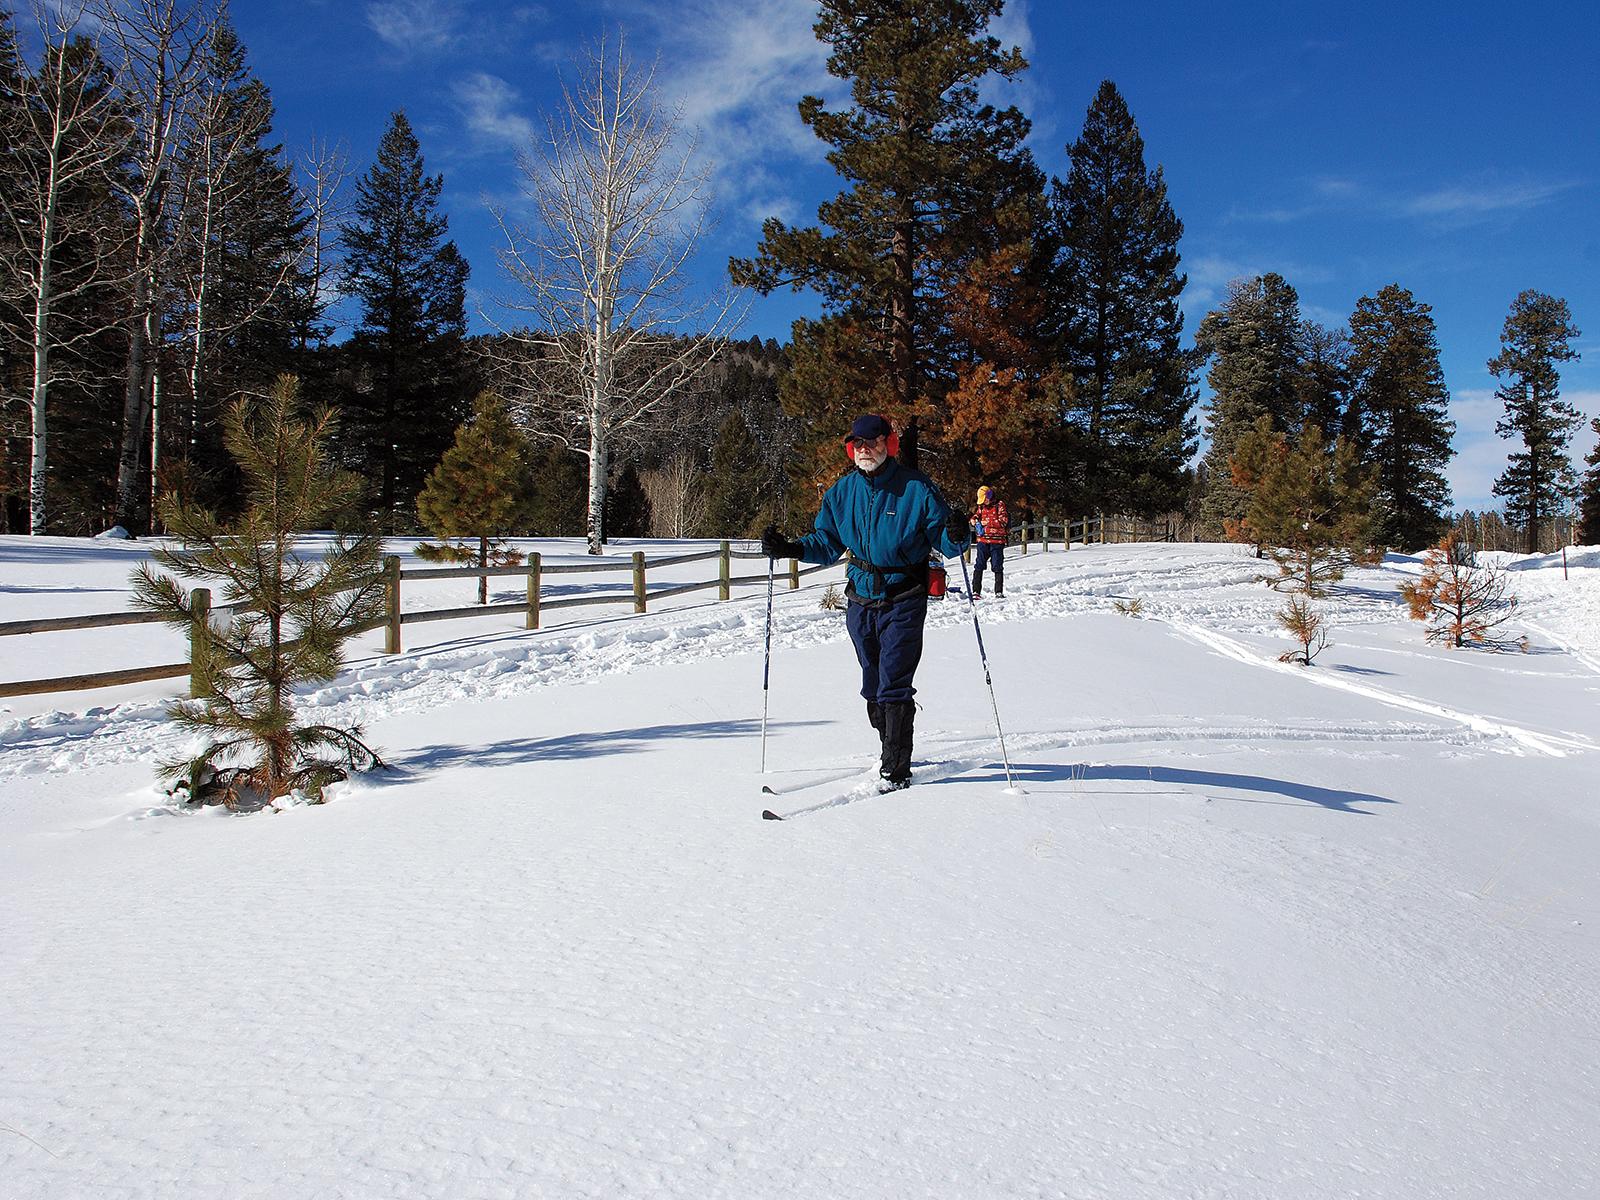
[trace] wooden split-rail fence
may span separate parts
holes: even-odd
[[[631,603],[636,614],[647,613],[650,602],[717,587],[719,601],[729,600],[735,585],[767,582],[767,573],[733,575],[732,560],[765,559],[760,550],[737,550],[726,540],[716,549],[652,559],[639,550],[627,560],[545,564],[536,552],[521,566],[499,567],[402,568],[396,555],[384,559],[385,616],[362,630],[385,629],[385,654],[401,653],[403,628],[406,624],[521,613],[526,629],[539,629],[543,614],[554,610],[605,604]],[[239,609],[211,605],[211,590],[199,587],[191,592],[189,659],[183,662],[41,679],[0,682],[0,698],[100,688],[189,676],[191,695],[195,687],[193,667],[207,650],[211,622]],[[482,578],[525,577],[527,597],[522,601],[434,610],[403,611],[400,590],[405,581]],[[1049,552],[1053,532],[1060,546],[1109,540],[1171,540],[1170,526],[1166,536],[1113,523],[1099,516],[1063,522],[1043,520],[1014,527],[1009,540],[1027,554],[1033,546]],[[167,622],[166,615],[137,611],[0,622],[0,637]],[[610,590],[594,595],[547,598],[543,595],[543,578],[552,575],[632,572],[632,591]],[[648,570],[714,559],[719,563],[717,578],[648,588]],[[791,558],[784,576],[790,589],[798,589],[800,578],[838,564],[804,567]]]

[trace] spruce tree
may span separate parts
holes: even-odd
[[[582,535],[586,529],[588,489],[586,462],[580,455],[563,444],[552,442],[534,459],[534,492],[529,515],[530,532],[535,536],[554,537]]]
[[[532,492],[529,449],[502,399],[487,391],[476,400],[473,416],[458,429],[454,443],[430,475],[417,498],[418,516],[423,526],[443,543],[418,545],[417,550],[421,557],[442,561],[471,562],[481,567],[517,565],[524,556],[506,543],[507,538],[527,531]],[[488,603],[488,578],[479,577],[478,603]]]
[[[296,546],[297,537],[347,508],[359,491],[359,480],[331,468],[332,415],[325,410],[301,417],[297,382],[284,376],[258,410],[239,400],[226,415],[228,449],[236,458],[243,483],[244,510],[234,522],[221,522],[211,511],[167,498],[161,515],[175,542],[157,547],[152,557],[170,576],[143,565],[133,575],[135,602],[185,631],[206,617],[196,613],[183,581],[213,580],[221,587],[214,604],[235,607],[226,625],[210,625],[210,645],[198,648],[191,701],[173,705],[172,720],[206,739],[195,756],[159,765],[191,802],[255,807],[297,790],[319,799],[325,786],[379,759],[362,740],[360,728],[298,724],[293,701],[297,687],[332,681],[339,673],[343,643],[378,618],[382,610],[381,541],[373,532],[338,538],[320,557],[306,557]]]
[[[345,290],[360,302],[362,317],[349,346],[355,384],[341,400],[342,434],[350,461],[360,467],[375,489],[372,505],[386,531],[406,524],[426,474],[440,459],[468,409],[472,383],[463,354],[465,286],[469,268],[452,241],[447,241],[448,220],[438,208],[443,176],[426,176],[419,143],[404,113],[396,112],[381,140],[376,161],[358,184],[352,219],[343,232]]]
[[[1571,496],[1575,481],[1567,447],[1582,418],[1577,409],[1560,398],[1559,364],[1579,358],[1570,343],[1581,334],[1572,323],[1567,301],[1529,289],[1519,293],[1503,326],[1501,352],[1487,363],[1491,374],[1503,381],[1495,393],[1506,409],[1496,428],[1501,437],[1521,437],[1523,449],[1510,454],[1507,468],[1494,483],[1493,494],[1505,499],[1509,522],[1523,527],[1526,553],[1537,553],[1542,529]]]
[[[1195,447],[1191,362],[1178,346],[1184,320],[1178,301],[1187,280],[1178,270],[1182,226],[1169,203],[1162,168],[1146,169],[1142,137],[1121,93],[1106,79],[1090,105],[1080,137],[1068,149],[1072,164],[1066,182],[1054,181],[1052,200],[1063,251],[1057,288],[1065,303],[1062,358],[1073,384],[1068,419],[1078,426],[1086,461],[1067,467],[1082,472],[1090,507],[1151,515],[1179,506],[1186,483],[1185,467]]]
[[[766,523],[759,520],[763,512],[762,497],[750,484],[760,469],[760,452],[741,414],[737,410],[730,412],[719,429],[712,448],[710,468],[699,482],[705,506],[702,528],[707,537],[742,538],[761,528]]]
[[[651,521],[651,506],[635,464],[627,461],[615,474],[608,487],[603,515],[605,536],[638,538],[649,536]]]
[[[1377,540],[1407,552],[1431,544],[1448,521],[1450,489],[1443,471],[1453,453],[1454,424],[1448,417],[1449,392],[1445,386],[1431,307],[1417,302],[1410,291],[1393,283],[1359,300],[1351,318],[1351,432],[1360,442],[1364,459],[1376,470]]]
[[[1204,461],[1207,483],[1198,518],[1202,537],[1224,537],[1226,526],[1243,518],[1249,501],[1245,492],[1234,484],[1229,466],[1239,440],[1264,415],[1273,431],[1287,432],[1297,429],[1302,421],[1298,340],[1302,323],[1296,290],[1275,272],[1230,284],[1226,301],[1204,319],[1197,333],[1196,351],[1210,360],[1208,379],[1213,392],[1206,428],[1211,444]]]
[[[937,417],[954,373],[944,295],[975,255],[992,249],[981,227],[992,227],[996,212],[1042,194],[1042,178],[1022,143],[1030,126],[1019,110],[981,104],[978,85],[991,76],[1010,80],[1026,66],[1022,54],[984,32],[1003,7],[1003,0],[824,0],[814,30],[831,51],[828,72],[851,85],[851,106],[834,112],[814,95],[800,100],[800,117],[825,144],[846,189],[819,207],[817,226],[798,228],[769,218],[756,257],[729,262],[733,280],[767,294],[784,286],[813,288],[822,298],[823,317],[794,323],[792,372],[785,381],[784,407],[813,431],[812,480],[819,485],[837,475],[839,458],[827,445],[859,410],[884,411],[902,432],[902,455],[914,463],[918,418]]]

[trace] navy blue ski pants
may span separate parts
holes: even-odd
[[[981,587],[981,577],[986,565],[991,565],[993,570],[995,592],[1004,592],[1003,575],[1004,569],[1003,558],[1005,546],[1001,544],[978,542],[974,571],[975,587]]]
[[[854,602],[848,605],[847,625],[863,674],[861,694],[867,701],[883,704],[910,700],[916,693],[912,681],[923,650],[923,634],[928,598],[924,591],[901,598],[886,607],[870,607]]]

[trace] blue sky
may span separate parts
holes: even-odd
[[[1600,414],[1600,9],[1586,4],[1395,1],[1212,3],[1153,0],[1064,4],[1012,1],[995,32],[1023,49],[1032,66],[1018,82],[994,88],[993,99],[1017,103],[1035,121],[1031,147],[1047,173],[1065,174],[1065,152],[1101,79],[1115,80],[1141,126],[1149,163],[1164,165],[1173,205],[1182,222],[1188,334],[1233,278],[1276,269],[1298,289],[1307,316],[1342,325],[1359,297],[1397,281],[1434,309],[1458,434],[1449,472],[1457,506],[1484,507],[1507,447],[1492,431],[1500,412],[1486,367],[1515,294],[1532,287],[1569,300],[1583,358],[1564,369],[1563,394],[1589,416]],[[658,60],[657,84],[695,130],[712,172],[718,226],[704,243],[700,268],[710,275],[754,249],[763,215],[805,222],[839,185],[794,109],[801,94],[842,95],[810,30],[815,8],[802,0],[605,0],[598,3],[479,3],[451,0],[234,0],[233,17],[278,106],[280,136],[293,153],[315,138],[342,139],[363,170],[393,109],[404,108],[417,128],[430,170],[444,173],[452,232],[472,266],[471,305],[489,311],[505,289],[492,255],[496,236],[484,202],[515,203],[515,153],[559,102],[558,75],[603,33],[622,28],[634,57]],[[744,332],[786,340],[790,320],[816,311],[810,298],[785,294],[753,303]],[[1574,445],[1579,457],[1594,441],[1585,429]]]

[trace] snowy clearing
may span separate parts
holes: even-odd
[[[5,1197],[913,1197],[1544,1198],[1600,1195],[1600,812],[1593,787],[1600,728],[1600,551],[1510,562],[1532,652],[1500,656],[1428,647],[1394,590],[1419,564],[1402,556],[1352,575],[1329,606],[1333,644],[1310,669],[1279,664],[1278,598],[1239,546],[1140,545],[1057,549],[1008,562],[1006,599],[979,607],[1019,795],[1008,794],[965,600],[934,603],[919,686],[916,787],[885,797],[866,788],[875,751],[841,614],[817,607],[830,572],[778,593],[766,779],[759,774],[764,588],[686,597],[640,618],[607,608],[529,634],[508,617],[407,627],[407,653],[387,659],[365,638],[346,677],[302,699],[318,720],[361,723],[395,768],[338,786],[330,804],[248,816],[176,811],[154,785],[148,763],[183,747],[160,713],[179,682],[0,702],[0,1188]],[[0,538],[0,620],[123,608],[138,542]],[[146,627],[0,639],[7,680],[182,658],[175,635]],[[408,591],[407,606],[470,603],[471,582]],[[1137,597],[1145,616],[1119,616],[1114,600]]]

